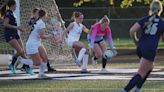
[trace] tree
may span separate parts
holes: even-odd
[[[99,1],[105,2],[103,1],[109,2],[107,3],[111,6],[116,6],[114,5],[119,3],[119,6],[122,8],[127,8],[133,6],[133,4],[142,4],[147,5],[151,3],[153,1],[151,0],[79,0],[78,2],[74,2],[73,6],[74,5],[76,7],[83,5],[84,3],[88,3],[92,2],[93,3]],[[161,1],[164,6],[164,0],[161,0]]]

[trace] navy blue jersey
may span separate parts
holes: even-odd
[[[9,24],[12,25],[17,26],[16,18],[13,12],[14,11],[8,10],[7,10],[5,14],[5,18],[9,18]],[[7,28],[4,29],[7,30],[11,30],[11,31],[15,30],[17,33],[17,29]]]
[[[31,26],[35,24],[36,22],[36,20],[33,16],[32,19],[31,17],[28,23],[30,27]]]
[[[143,28],[145,23],[148,22],[148,21],[150,17],[151,16],[147,16],[137,22],[141,25],[142,29],[142,31],[141,29],[142,33],[138,43],[138,46],[143,49],[150,50],[156,50],[158,46],[158,44],[161,34],[163,34],[164,32],[164,21],[158,16],[156,16],[156,17],[152,23],[144,28]]]
[[[33,17],[31,18],[30,19],[28,23],[29,26],[33,26],[32,27],[30,31],[33,31],[34,27],[34,25],[35,25],[37,20]]]

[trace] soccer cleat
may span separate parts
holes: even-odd
[[[92,64],[95,69],[97,68],[97,60],[94,60],[94,57],[92,57]]]
[[[32,69],[31,68],[25,68],[26,73],[32,75],[36,74],[32,71]]]
[[[56,70],[50,67],[48,68],[48,72],[55,72]]]
[[[101,73],[107,73],[109,71],[105,68],[102,68],[101,71]]]
[[[43,74],[38,74],[38,78],[42,79],[43,78],[49,78],[47,75]]]
[[[140,90],[141,89],[137,88],[133,91],[136,92],[140,92]]]
[[[11,64],[10,63],[9,68],[14,75],[16,72],[15,66]]]
[[[128,92],[123,89],[121,89],[121,92]]]
[[[87,71],[87,69],[83,69],[82,68],[81,73],[89,73],[91,72]]]
[[[20,68],[20,69],[22,72],[26,71],[24,67]]]

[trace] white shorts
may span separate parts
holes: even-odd
[[[26,45],[26,52],[29,56],[29,54],[34,54],[39,53],[39,50],[38,50],[40,46],[42,46],[41,42],[27,42]]]
[[[66,40],[66,44],[67,42],[68,47],[72,48],[74,43],[74,42],[79,41],[77,38],[73,37],[68,37]]]

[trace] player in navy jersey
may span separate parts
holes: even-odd
[[[160,18],[161,12],[162,14],[163,8],[161,2],[158,0],[153,0],[150,6],[149,15],[140,20],[131,27],[130,31],[130,35],[133,40],[135,43],[137,47],[137,55],[139,56],[140,60],[140,65],[137,74],[131,79],[127,85],[121,92],[129,92],[132,88],[136,86],[136,88],[134,92],[140,92],[140,90],[142,86],[151,72],[154,66],[153,67],[153,62],[154,62],[158,45],[161,35],[163,40],[164,36],[163,37],[164,32],[164,21]],[[139,40],[137,39],[136,32],[139,32],[137,31],[142,31],[141,36]]]
[[[15,62],[16,62],[18,57],[21,56],[24,58],[26,58],[24,51],[24,49],[22,41],[19,35],[18,36],[18,31],[19,29],[22,33],[24,31],[24,27],[22,26],[18,26],[16,20],[16,18],[14,12],[16,9],[16,4],[15,0],[10,0],[4,4],[3,5],[0,10],[0,14],[1,16],[4,20],[4,35],[7,43],[8,42],[17,52],[13,57],[12,62],[9,66],[10,70],[14,73],[16,72],[15,69],[16,71],[14,64],[15,66]],[[8,7],[9,9],[6,8]],[[30,70],[29,68],[28,70]]]

